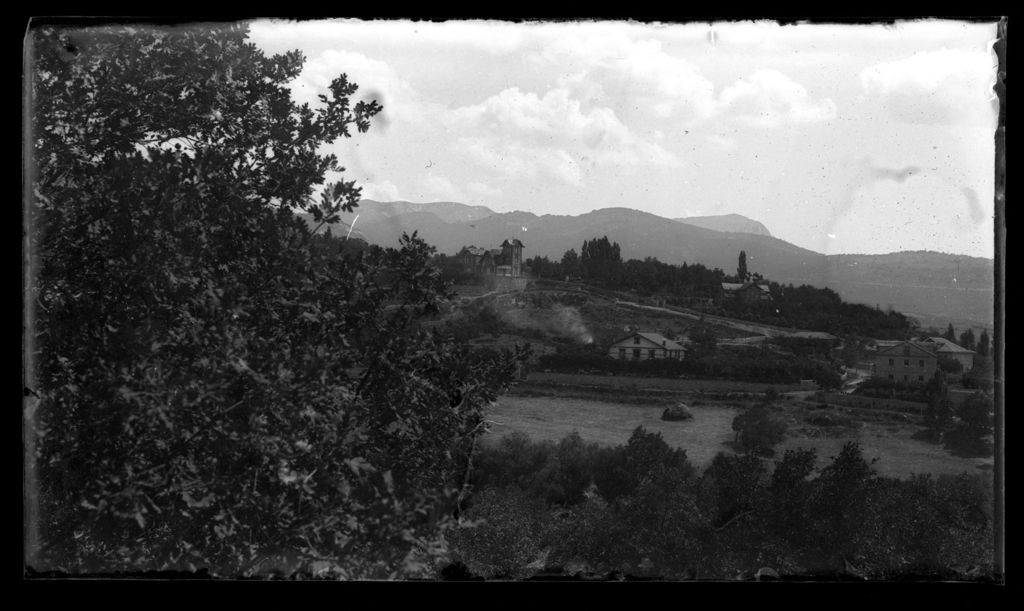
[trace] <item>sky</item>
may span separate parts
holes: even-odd
[[[932,20],[880,25],[777,24],[773,22],[667,24],[614,21],[511,23],[495,21],[450,21],[444,22],[332,20],[298,21],[252,21],[249,38],[269,55],[299,48],[307,58],[302,74],[290,84],[294,100],[315,106],[332,79],[343,73],[359,86],[357,99],[375,99],[385,107],[369,131],[324,147],[335,154],[368,199],[421,202],[454,201],[504,212],[522,210],[539,214],[577,215],[601,208],[627,207],[669,218],[737,213],[762,222],[775,237],[817,252],[878,254],[906,250],[928,250],[992,258],[994,245],[994,132],[997,124],[995,24]]]

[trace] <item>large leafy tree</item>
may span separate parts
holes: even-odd
[[[295,105],[285,85],[302,70],[298,51],[269,57],[247,41],[245,24],[172,29],[112,27],[82,29],[34,28],[28,36],[30,176],[29,225],[29,382],[35,397],[28,419],[31,561],[38,568],[89,571],[208,568],[217,574],[240,575],[275,569],[324,570],[343,577],[393,577],[422,570],[459,495],[484,407],[511,379],[513,355],[476,357],[416,324],[451,294],[429,262],[433,250],[415,237],[405,237],[399,249],[373,249],[343,256],[335,249],[314,247],[314,234],[294,213],[302,209],[324,224],[356,206],[360,191],[351,181],[323,185],[328,174],[344,171],[322,146],[368,128],[380,105],[353,101],[357,87],[340,74],[316,107]]]

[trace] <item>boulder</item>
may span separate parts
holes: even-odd
[[[668,421],[685,421],[693,418],[693,415],[688,406],[682,403],[677,403],[675,406],[666,407],[662,414],[661,419]]]

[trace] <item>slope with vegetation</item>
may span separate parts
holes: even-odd
[[[334,182],[313,198],[328,173],[341,171],[336,158],[320,153],[324,145],[366,130],[381,107],[374,102],[353,102],[357,87],[341,74],[315,108],[295,105],[286,84],[298,76],[304,62],[298,51],[267,57],[246,39],[245,25],[210,25],[175,29],[112,27],[69,29],[41,25],[28,33],[31,170],[28,208],[30,276],[26,430],[27,563],[34,569],[73,573],[156,570],[198,570],[233,577],[282,571],[379,578],[423,574],[463,493],[464,472],[483,410],[512,380],[513,354],[478,356],[418,325],[452,295],[430,262],[433,250],[419,238],[405,236],[394,248],[341,252],[318,240],[293,210],[305,210],[317,225],[327,225],[356,208],[360,190],[351,182]]]

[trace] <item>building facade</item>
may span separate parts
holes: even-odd
[[[459,259],[466,268],[488,275],[492,275],[517,278],[523,276],[522,256],[524,245],[519,239],[506,239],[501,243],[501,248],[487,249],[474,246],[464,246],[457,255]]]
[[[964,371],[968,371],[973,368],[975,352],[956,344],[943,337],[931,337],[924,341],[934,346],[933,351],[940,357],[946,357],[959,362],[962,366]]]
[[[933,377],[937,369],[937,355],[919,343],[904,341],[890,346],[881,347],[875,356],[874,371],[874,377],[899,382],[925,383]]]
[[[751,282],[745,283],[721,283],[724,296],[734,298],[744,303],[771,300],[771,294],[768,285]]]
[[[608,351],[608,356],[616,359],[631,360],[670,359],[683,360],[686,350],[683,346],[656,333],[638,332],[617,341],[610,345]]]

